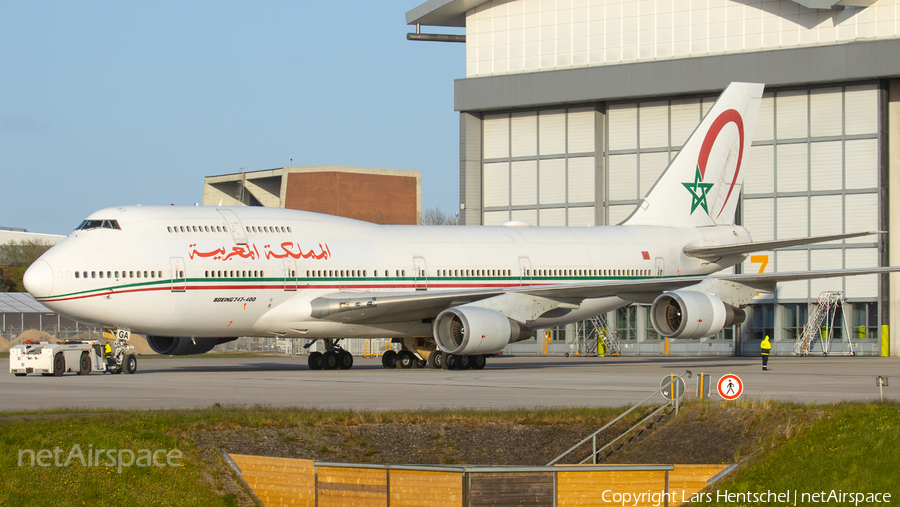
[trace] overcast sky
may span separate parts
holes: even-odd
[[[68,234],[88,213],[104,207],[123,205],[192,205],[202,200],[203,176],[274,168],[289,165],[337,164],[422,171],[422,206],[455,213],[458,207],[458,115],[453,109],[453,79],[465,77],[465,44],[406,41],[405,13],[425,0],[353,1],[294,1],[274,2],[76,2],[0,2],[0,226],[26,228],[33,232]],[[461,30],[431,30],[458,34]]]

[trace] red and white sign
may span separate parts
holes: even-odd
[[[738,398],[742,394],[743,388],[743,384],[741,380],[737,375],[731,374],[727,374],[720,378],[717,385],[718,394],[725,400],[732,401]]]

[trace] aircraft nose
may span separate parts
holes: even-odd
[[[45,297],[51,295],[54,281],[54,274],[50,265],[44,260],[38,259],[27,269],[23,276],[23,283],[27,291],[36,297]]]

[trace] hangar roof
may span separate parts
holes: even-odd
[[[490,0],[429,0],[406,13],[406,20],[408,25],[414,25],[418,24],[432,26],[465,27],[466,23],[466,12]],[[809,9],[826,9],[841,8],[845,6],[868,6],[874,4],[876,0],[792,0],[798,4]]]
[[[0,293],[0,313],[38,313],[51,314],[55,313],[35,300],[33,296],[27,293],[22,293],[11,292],[7,293]]]

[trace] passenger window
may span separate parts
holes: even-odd
[[[105,276],[103,276],[104,274],[101,270],[99,273],[99,278],[103,278]]]
[[[75,278],[80,278],[80,273],[76,271],[74,274],[75,274]]]
[[[402,269],[401,274],[404,278],[406,276],[405,274],[405,270],[403,270]]]
[[[292,232],[290,227],[287,227],[287,229],[288,233]]]
[[[366,270],[363,270],[363,272],[362,276],[365,277],[366,275]]]
[[[163,274],[162,276],[162,271],[158,271],[158,278],[162,278]]]
[[[264,277],[264,272],[262,271],[260,271],[260,277]]]
[[[137,276],[135,277],[140,278],[141,278],[141,272],[139,271],[137,271]]]
[[[172,231],[172,227],[170,226],[167,227],[169,233],[170,233],[174,232]]]
[[[181,232],[185,232],[184,227],[185,226],[179,226],[181,231]]]
[[[117,278],[118,280],[119,276],[119,272],[117,271],[114,272],[115,278]],[[76,274],[77,276],[77,273]]]

